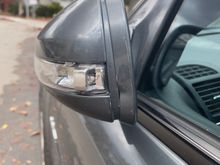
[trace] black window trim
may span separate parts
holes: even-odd
[[[172,111],[170,107],[163,103],[150,97],[146,96],[138,91],[138,122],[153,133],[158,138],[170,148],[187,162],[191,164],[197,164],[200,162],[203,164],[220,164],[220,140],[216,136],[187,120]],[[167,138],[165,134],[161,135],[159,129],[165,129],[168,134],[169,134],[170,138]],[[174,147],[177,145],[182,146],[184,149],[187,145],[187,151],[185,151],[181,148]],[[155,125],[156,122],[157,128]],[[182,145],[185,144],[186,146]]]
[[[152,67],[151,65],[154,60],[155,60],[156,56],[153,56],[158,53],[158,48],[160,48],[166,36],[173,21],[182,4],[184,0],[176,0],[176,2],[173,2],[173,3],[169,10],[166,14],[166,16],[163,23],[161,23],[161,29],[159,29],[159,33],[156,35],[155,36],[155,40],[152,45],[152,47],[148,52],[148,53],[144,55],[149,58],[147,60],[141,59],[141,60],[146,62],[143,64],[142,65],[144,66],[139,65],[139,70],[136,74],[135,84],[137,85],[138,89],[143,88],[145,88],[145,84],[146,80],[145,76],[142,76],[146,73],[152,74],[149,71],[148,73],[149,69],[151,72]],[[145,2],[147,2],[146,0]],[[152,42],[151,40],[150,42]]]

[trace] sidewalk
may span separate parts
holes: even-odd
[[[10,16],[2,15],[0,15],[0,19],[5,20],[6,20],[19,23],[23,24],[28,26],[39,30],[43,28],[43,27],[49,22],[45,20],[29,19],[23,18]]]
[[[30,20],[21,19],[10,17],[0,17],[0,53],[1,57],[0,64],[0,73],[1,77],[0,86],[0,165],[41,165],[42,163],[41,159],[42,151],[40,143],[39,115],[38,100],[38,82],[34,73],[34,63],[35,45],[36,37],[39,31],[34,28],[42,28],[42,22],[37,23]]]

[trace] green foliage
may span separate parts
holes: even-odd
[[[53,13],[57,13],[63,9],[63,8],[59,3],[55,2],[51,3],[47,6],[50,8],[55,12]]]
[[[13,15],[17,15],[18,13],[18,4],[16,3],[12,4],[10,4],[8,8],[8,12]]]
[[[36,10],[36,15],[39,17],[51,17],[53,16],[63,9],[61,5],[60,4],[56,2],[53,2],[48,5],[39,5]]]

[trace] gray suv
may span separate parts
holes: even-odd
[[[220,164],[220,36],[220,0],[214,0],[89,0],[76,0],[56,16],[41,32],[38,37],[35,61],[35,70],[41,85],[39,98],[41,125],[43,135],[42,142],[44,149],[44,157],[46,165],[77,165],[128,164],[135,165],[150,164],[154,165],[209,164]]]

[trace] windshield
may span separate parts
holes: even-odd
[[[187,26],[181,26],[172,33],[166,42],[170,42],[167,47],[162,47],[163,50],[160,56],[164,58],[155,66],[159,66],[159,73],[155,73],[158,77],[158,82],[155,86],[155,91],[161,100],[170,106],[174,108],[175,111],[185,116],[192,121],[196,121],[197,124],[204,128],[209,127],[209,131],[218,136],[220,135],[220,79],[220,37],[220,20],[219,18],[214,21],[204,28],[189,25]]]
[[[154,110],[150,109],[149,112],[155,115],[157,119],[159,119],[175,129],[179,129],[185,136],[201,146],[208,151],[212,151],[207,146],[215,147],[219,150],[220,146],[213,137],[214,134],[219,142],[220,132],[220,9],[219,11],[220,1],[216,0],[209,1],[205,0],[184,0],[180,9],[172,22],[164,39],[163,40],[161,45],[156,45],[151,57],[153,62],[147,62],[146,68],[143,72],[139,90],[139,92],[146,96],[146,100],[151,100],[162,107]],[[218,158],[220,154],[212,152]],[[202,140],[197,142],[198,137]],[[158,41],[160,42],[161,37]],[[177,118],[181,120],[176,120]]]

